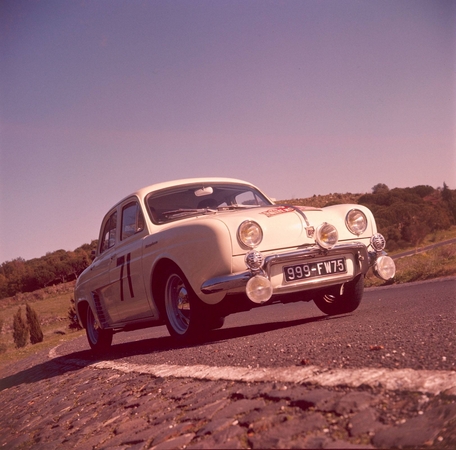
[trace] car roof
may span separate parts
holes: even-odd
[[[179,179],[150,185],[142,188],[136,191],[125,197],[114,205],[113,208],[119,204],[132,197],[135,196],[142,200],[145,196],[151,192],[173,187],[183,186],[188,185],[194,184],[219,183],[242,184],[257,188],[252,184],[242,180],[232,178],[214,177],[203,177],[201,178],[195,178]]]

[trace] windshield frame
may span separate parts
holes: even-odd
[[[145,204],[149,217],[154,224],[161,225],[190,217],[194,217],[199,215],[214,214],[220,211],[228,211],[274,205],[273,202],[254,186],[238,183],[216,182],[208,182],[204,183],[193,183],[187,185],[175,186],[151,192],[144,197]],[[237,202],[243,199],[242,203]]]

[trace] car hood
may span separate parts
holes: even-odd
[[[330,223],[338,229],[339,241],[363,238],[369,238],[373,231],[374,224],[369,210],[357,205],[338,205],[320,209],[316,208],[297,206],[274,206],[255,208],[243,210],[222,212],[212,217],[225,223],[229,230],[232,237],[233,255],[245,254],[246,249],[241,246],[237,239],[237,231],[240,224],[247,219],[257,222],[263,230],[263,239],[257,250],[268,252],[281,249],[288,249],[315,244],[315,240],[312,234],[308,235],[308,229],[313,227],[314,229],[324,222]],[[346,213],[354,207],[364,210],[368,218],[369,226],[363,235],[357,237],[350,233],[345,224]]]

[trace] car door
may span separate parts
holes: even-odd
[[[90,279],[90,288],[95,305],[97,314],[103,326],[107,325],[111,325],[117,321],[117,304],[118,302],[116,293],[111,284],[110,273],[112,262],[115,256],[115,246],[117,239],[117,210],[115,209],[106,215],[101,226],[99,240],[98,254],[90,267],[91,278]]]
[[[153,317],[154,314],[146,294],[145,285],[143,278],[142,263],[142,242],[147,233],[143,214],[137,199],[132,198],[120,205],[120,220],[119,241],[116,246],[114,258],[112,260],[110,268],[110,280],[114,290],[116,291],[118,300],[116,305],[118,322],[126,322]]]

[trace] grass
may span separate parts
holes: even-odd
[[[402,249],[396,252],[392,252],[390,256],[409,250],[415,250],[418,252],[411,256],[400,258],[395,260],[396,266],[396,275],[394,279],[395,284],[427,280],[442,277],[456,275],[456,244],[450,244],[426,251],[420,251],[421,248],[440,242],[456,238],[456,226],[452,226],[450,229],[438,231],[427,236],[417,248]],[[392,283],[379,280],[369,269],[365,282],[366,287],[387,285]]]
[[[64,341],[70,340],[76,337],[83,335],[83,331],[73,331],[68,328],[69,322],[67,316],[70,305],[70,300],[73,296],[73,292],[74,282],[73,282],[25,294],[19,294],[13,297],[0,300],[0,322],[3,324],[0,335],[0,367],[34,354],[44,349],[49,349]],[[25,306],[27,302],[36,312],[39,317],[44,336],[43,342],[33,345],[29,344],[25,347],[18,349],[15,346],[12,335],[13,327],[13,318],[20,306],[22,311],[22,316],[25,320]]]
[[[415,281],[455,275],[456,273],[456,244],[448,244],[448,245],[414,255],[411,257],[401,258],[396,261],[397,267],[396,283],[403,283]]]
[[[396,266],[396,275],[393,282],[385,282],[375,277],[370,268],[365,280],[365,286],[370,287],[419,281],[448,276],[452,276],[456,275],[456,244],[449,244],[442,247],[395,260]]]
[[[58,345],[63,341],[71,340],[84,334],[84,331],[73,331],[68,328],[69,323],[67,315],[73,293],[74,282],[26,294],[19,294],[14,297],[0,300],[0,320],[3,324],[0,335],[0,368],[31,355]],[[397,268],[394,283],[402,283],[456,275],[456,244],[449,244],[438,248],[395,260]],[[27,301],[38,314],[44,335],[44,342],[33,345],[29,344],[21,349],[16,349],[13,341],[12,332],[13,317],[20,306],[25,319],[25,306]],[[419,247],[423,247],[446,240],[456,238],[456,225],[450,229],[435,233],[427,237]],[[393,283],[385,283],[374,276],[370,269],[365,282],[366,287],[380,286]],[[401,252],[408,249],[402,249]]]
[[[456,238],[456,226],[453,226],[446,230],[440,230],[434,233],[430,234],[426,237],[421,245],[422,246],[424,246],[443,241]]]

